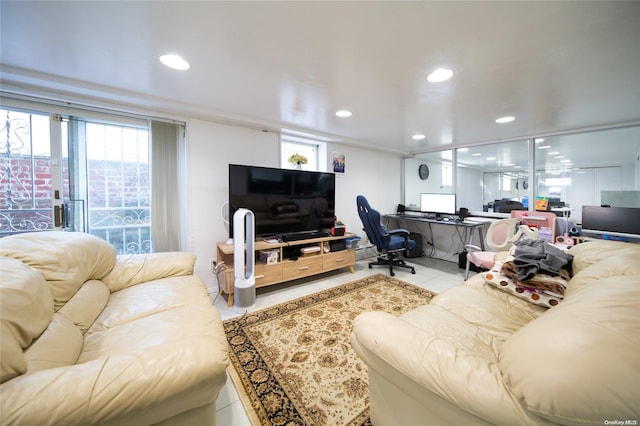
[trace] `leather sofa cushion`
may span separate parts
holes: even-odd
[[[104,309],[110,297],[110,292],[108,287],[102,282],[98,280],[90,280],[84,283],[78,291],[58,312],[64,315],[72,321],[80,330],[83,335],[94,322]]]
[[[640,253],[636,254],[626,254],[620,255],[616,254],[612,256],[608,256],[604,259],[583,269],[570,281],[565,294],[569,295],[579,291],[580,289],[593,283],[594,282],[604,278],[615,276],[636,275],[640,275]]]
[[[82,335],[80,331],[71,320],[59,313],[55,313],[51,322],[48,327],[40,337],[25,351],[24,355],[28,364],[27,374],[31,374],[41,370],[66,366],[73,365],[79,356],[83,343]]]
[[[631,244],[623,242],[606,240],[592,240],[573,246],[568,252],[574,256],[572,267],[572,271],[574,276],[587,267],[602,260],[611,257],[615,252],[615,256],[631,255],[640,260],[640,245],[636,244]]]
[[[167,310],[173,309],[177,306],[210,305],[211,301],[197,276],[184,276],[180,277],[169,277],[132,286],[111,294],[109,301],[103,311],[88,331],[87,335],[98,332],[137,320]]]
[[[185,252],[165,252],[161,253],[156,253],[152,256],[147,256],[138,254],[130,255],[121,255],[117,257],[117,263],[110,273],[105,277],[102,280],[109,288],[112,293],[137,284],[143,283],[167,276],[183,276],[192,274],[196,258],[193,253]]]
[[[429,305],[439,306],[446,310],[459,316],[474,325],[487,331],[501,340],[505,340],[521,327],[536,318],[547,309],[533,305],[486,285],[482,286],[461,286],[453,287],[433,298]],[[472,281],[482,280],[481,275],[475,275]]]
[[[18,234],[3,242],[0,248],[0,255],[20,260],[40,272],[49,285],[54,301],[56,311],[60,309],[78,290],[88,279],[100,279],[109,273],[115,264],[116,254],[114,247],[102,239],[89,234],[78,232],[62,232],[53,231]]]
[[[1,374],[0,381],[3,382],[27,371],[27,362],[22,351],[46,329],[53,316],[53,299],[48,286],[40,274],[33,269],[19,261],[14,259],[3,257],[0,261],[0,269],[2,273],[2,279],[0,283],[0,299],[3,305],[0,311],[1,327],[0,342],[1,356]]]
[[[566,297],[562,303],[522,328],[503,344],[499,364],[507,383],[518,398],[529,410],[550,421],[562,424],[602,424],[608,419],[636,419],[640,414],[637,403],[640,399],[640,358],[637,352],[640,337],[640,276],[626,276],[622,279],[616,276],[597,280]]]

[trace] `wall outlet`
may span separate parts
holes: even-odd
[[[210,269],[212,273],[214,272],[216,267],[217,267],[217,262],[215,258],[211,258],[209,259],[210,263]]]

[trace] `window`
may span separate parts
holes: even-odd
[[[441,174],[442,182],[442,186],[444,187],[449,186],[447,187],[452,187],[453,183],[453,173],[452,164],[450,163],[443,163],[442,166],[442,176]]]
[[[309,141],[305,141],[289,139],[283,139],[281,143],[281,167],[286,168],[297,167],[303,170],[314,171],[319,171],[318,155],[319,149],[319,145]],[[306,164],[301,164],[298,166],[291,164],[289,160],[295,154],[305,157],[307,161]]]
[[[502,178],[502,190],[505,191],[510,192],[511,190],[511,183],[512,179],[511,176],[505,175],[503,175]]]
[[[87,199],[88,218],[87,231],[109,242],[117,248],[118,254],[147,253],[152,251],[151,236],[151,218],[150,205],[151,201],[149,147],[149,128],[115,124],[77,121],[77,125],[82,129],[74,133],[85,139],[76,141],[86,146],[87,195],[80,194],[73,198]]]

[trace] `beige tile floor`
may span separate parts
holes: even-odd
[[[368,269],[368,263],[371,259],[358,260],[353,274],[347,268],[305,279],[262,288],[257,290],[256,309],[261,309],[315,292],[329,288],[376,273],[388,273],[387,269],[381,266]],[[440,293],[450,287],[463,284],[464,280],[464,270],[458,268],[457,263],[427,258],[407,259],[415,267],[416,275],[411,274],[408,270],[400,269],[395,270],[395,278],[402,280],[427,289],[436,293]],[[217,426],[249,426],[250,422],[239,398],[236,389],[229,377],[217,400]],[[215,300],[215,304],[223,320],[238,316],[232,307],[228,308],[225,299],[219,297]]]

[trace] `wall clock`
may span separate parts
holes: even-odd
[[[423,163],[422,165],[421,163],[418,170],[420,179],[425,180],[429,177],[429,169],[427,165]]]

